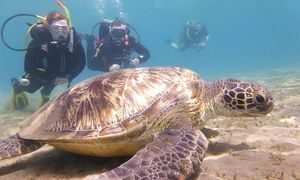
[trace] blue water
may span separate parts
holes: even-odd
[[[300,0],[294,0],[194,0],[128,0],[124,1],[118,0],[63,0],[62,2],[67,6],[71,14],[73,24],[78,32],[90,32],[94,24],[100,21],[105,17],[110,18],[118,17],[126,21],[137,29],[141,37],[141,42],[150,50],[151,58],[143,66],[183,66],[194,70],[206,79],[212,79],[230,76],[235,73],[244,72],[269,71],[273,69],[284,67],[300,67]],[[210,39],[205,49],[198,53],[191,49],[182,52],[178,52],[163,43],[168,37],[177,42],[183,26],[187,20],[199,20],[205,24],[210,34]],[[10,16],[20,13],[29,13],[45,16],[49,12],[55,10],[61,10],[56,4],[54,0],[0,0],[0,20],[1,24]],[[11,92],[10,77],[20,77],[23,73],[24,52],[15,52],[5,47],[1,41],[0,46],[1,59],[0,64],[0,75],[1,79],[0,88],[1,93]],[[24,47],[24,41],[25,33],[28,27],[25,22],[35,22],[35,18],[21,17],[10,22],[5,29],[5,37],[12,47],[20,48]],[[75,83],[99,73],[90,71],[86,68],[75,80]]]

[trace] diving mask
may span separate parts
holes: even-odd
[[[120,39],[125,37],[126,33],[124,30],[120,29],[116,29],[112,31],[111,32],[111,36],[116,39]]]
[[[57,41],[66,40],[70,32],[70,28],[67,22],[67,20],[58,20],[56,21],[52,21],[54,22],[50,25],[49,26],[50,32],[54,41]]]
[[[128,34],[127,27],[125,24],[119,24],[117,25],[113,25],[110,30],[110,32],[109,32],[113,40],[113,41],[117,43],[117,45],[120,45],[122,41],[124,41],[127,36],[128,38]]]

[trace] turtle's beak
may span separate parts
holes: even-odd
[[[272,97],[270,98],[264,100],[266,101],[262,102],[254,102],[256,103],[252,106],[255,106],[251,109],[249,109],[247,113],[249,117],[250,116],[254,117],[257,116],[263,116],[269,113],[273,110],[274,106],[274,102]]]
[[[258,94],[255,98],[256,107],[255,108],[259,114],[263,114],[262,115],[270,113],[273,110],[274,106],[274,100],[271,94],[269,92],[264,95],[266,96],[259,95]]]
[[[272,101],[269,102],[265,104],[261,104],[257,105],[256,109],[257,109],[260,114],[267,114],[271,112],[273,110],[274,106],[274,102]]]

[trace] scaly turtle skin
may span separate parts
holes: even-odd
[[[176,67],[153,67],[145,68],[128,69],[105,74],[88,79],[66,90],[41,108],[26,120],[21,131],[16,135],[0,141],[0,155],[1,159],[9,158],[31,152],[39,148],[46,143],[63,150],[75,153],[102,157],[134,155],[131,159],[119,167],[103,174],[88,177],[94,179],[140,179],[144,178],[155,179],[172,179],[196,177],[200,171],[200,166],[207,147],[207,140],[200,130],[208,119],[217,116],[228,116],[233,117],[266,115],[273,109],[273,99],[270,92],[258,85],[231,79],[220,80],[212,83],[203,81],[196,73],[190,70]]]

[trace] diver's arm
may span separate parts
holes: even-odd
[[[141,44],[137,42],[136,41],[133,37],[132,39],[131,37],[132,47],[136,52],[137,53],[141,55],[138,57],[140,61],[140,63],[143,63],[147,61],[150,57],[150,53],[148,49]]]
[[[70,73],[68,74],[67,75],[67,79],[70,81],[76,77],[84,68],[86,64],[86,59],[84,50],[81,43],[79,43],[77,44],[72,56],[73,56],[74,60],[73,59],[74,63],[73,68],[72,68]]]
[[[92,70],[93,71],[108,71],[108,68],[103,64],[102,60],[105,54],[103,46],[107,46],[108,44],[105,43],[105,40],[102,40],[101,44],[98,45],[97,49],[95,49],[94,44],[94,39],[87,39],[87,65],[88,69]]]
[[[110,43],[109,43],[104,40],[103,39],[100,45],[99,43],[97,55],[95,49],[93,49],[94,47],[94,45],[90,45],[87,50],[87,51],[91,51],[87,53],[87,66],[89,70],[95,71],[99,71],[108,72],[109,66],[107,66],[107,64],[104,59],[107,59],[108,54],[110,54],[108,51],[109,48],[110,50]]]
[[[92,69],[96,66],[94,64],[96,60],[95,55],[94,39],[90,38],[85,39],[87,40],[87,50],[86,55],[87,61],[87,65],[89,69],[94,70]]]
[[[41,66],[43,58],[46,58],[42,55],[42,51],[40,43],[34,40],[29,43],[28,50],[26,51],[24,63],[24,68],[25,72],[31,76],[34,76],[43,79],[49,79],[47,69]]]

